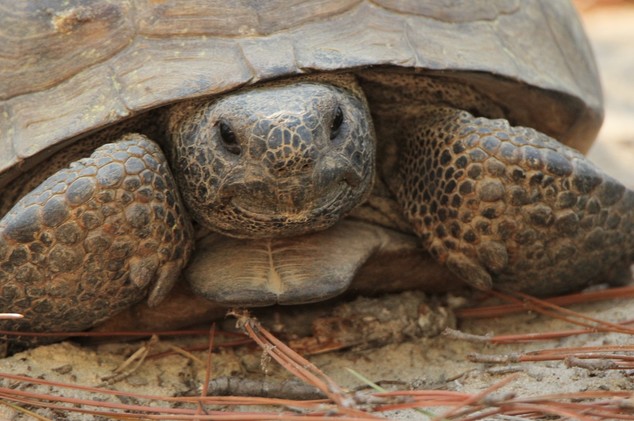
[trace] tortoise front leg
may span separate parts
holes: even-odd
[[[594,282],[619,281],[628,275],[633,255],[634,194],[617,181],[603,173],[579,153],[532,129],[521,127],[511,127],[507,121],[476,118],[466,112],[444,107],[429,107],[409,132],[405,133],[405,146],[401,152],[400,184],[396,187],[398,198],[407,216],[433,256],[472,286],[482,289],[497,285],[539,294],[555,294],[581,287]]]
[[[24,197],[0,220],[0,312],[18,312],[26,316],[20,321],[3,321],[0,326],[4,330],[73,331],[86,329],[148,296],[149,304],[156,304],[167,294],[189,258],[193,245],[191,224],[186,215],[164,156],[158,145],[141,135],[134,134],[100,147],[89,157],[73,162],[69,167],[56,172]]]

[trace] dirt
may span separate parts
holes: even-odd
[[[632,344],[631,336],[620,334],[590,334],[543,342],[508,345],[494,345],[436,335],[445,327],[454,327],[463,332],[480,335],[556,331],[574,328],[571,324],[530,313],[479,320],[454,318],[454,307],[463,302],[458,298],[444,298],[431,304],[412,293],[363,303],[362,308],[374,308],[370,314],[343,308],[333,315],[327,307],[314,306],[309,310],[270,313],[261,317],[265,325],[287,340],[303,346],[305,351],[327,345],[299,339],[311,327],[311,320],[321,316],[321,336],[333,335],[344,328],[331,325],[333,320],[350,322],[344,338],[357,337],[351,342],[335,341],[342,350],[313,355],[310,359],[343,387],[354,388],[363,383],[346,369],[351,368],[373,381],[393,381],[399,388],[444,389],[477,393],[514,372],[518,377],[501,391],[523,396],[590,390],[629,390],[633,388],[631,370],[609,370],[569,367],[563,362],[489,364],[469,361],[471,353],[508,355],[546,348],[618,344]],[[40,347],[0,360],[0,372],[92,386],[103,385],[118,390],[166,396],[199,394],[205,378],[205,352],[194,352],[195,358],[176,353],[148,359],[129,375],[111,381],[103,380],[147,341],[134,341],[94,345],[80,345],[74,342],[66,342]],[[634,86],[634,50],[630,42],[634,37],[634,6],[590,8],[583,16],[599,62],[605,93],[607,110],[605,123],[596,145],[590,152],[591,159],[628,185],[634,187]],[[253,345],[225,349],[213,354],[212,377],[228,376],[279,382],[286,374],[276,363],[263,359],[261,350]],[[627,320],[634,312],[634,299],[617,299],[590,304],[572,307],[585,315],[613,322]],[[176,339],[163,338],[152,345],[151,354],[172,350],[177,347],[207,346],[207,337],[202,335],[196,338]],[[62,396],[86,396],[85,392],[74,392],[51,386],[20,386],[32,392],[56,393]],[[50,410],[40,410],[39,414],[55,419],[92,419],[85,415],[66,415]],[[17,420],[29,418],[6,406],[0,404],[0,418]],[[401,411],[388,414],[392,419],[423,419],[420,413]],[[369,331],[358,332],[367,325],[390,327],[382,334],[372,338]],[[124,397],[102,395],[100,400],[134,404]],[[11,387],[17,385],[12,379],[0,380],[0,386]],[[234,322],[227,320],[223,324],[229,329]],[[442,313],[443,317],[428,317]]]

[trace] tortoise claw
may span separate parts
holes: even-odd
[[[490,274],[478,263],[462,254],[453,253],[449,255],[446,262],[447,268],[457,275],[468,284],[476,289],[485,291],[491,289],[493,285],[493,281]]]
[[[147,301],[149,307],[155,307],[163,301],[177,281],[184,265],[184,262],[180,260],[166,262],[158,271],[158,277],[149,294]]]
[[[130,259],[130,279],[138,288],[143,289],[147,287],[155,277],[159,264],[157,256],[151,256],[147,258],[137,256]]]

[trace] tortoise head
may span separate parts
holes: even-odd
[[[246,238],[259,238],[296,235],[328,228],[365,199],[372,186],[375,163],[375,137],[367,103],[361,90],[352,77],[338,76],[331,79],[302,79],[265,85],[207,100],[176,104],[169,112],[168,132],[171,136],[171,163],[183,197],[195,221],[210,229],[233,237]]]

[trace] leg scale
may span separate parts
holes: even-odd
[[[120,140],[100,147],[89,157],[73,162],[69,167],[56,172],[24,197],[0,220],[0,311],[22,313],[25,317],[20,321],[5,321],[0,323],[0,328],[5,330],[76,331],[88,328],[148,296],[151,304],[156,304],[169,290],[189,258],[193,243],[191,226],[160,148],[153,142],[141,135],[127,135]]]
[[[494,285],[540,294],[562,293],[595,282],[621,280],[633,257],[634,219],[634,193],[596,167],[581,154],[532,129],[510,126],[507,121],[476,118],[466,112],[450,108],[431,107],[425,110],[424,119],[402,126],[412,128],[405,135],[406,145],[401,151],[399,176],[394,188],[406,215],[434,257],[471,285],[484,290]]]

